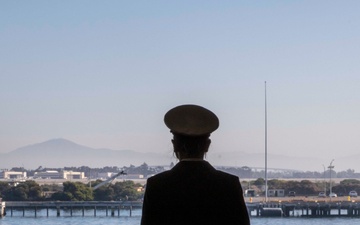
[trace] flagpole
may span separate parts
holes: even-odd
[[[268,187],[267,170],[267,101],[266,84],[266,80],[265,83],[265,202],[267,202],[268,198]]]

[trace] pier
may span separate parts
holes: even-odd
[[[355,217],[360,218],[360,205],[356,202],[287,202],[283,203],[247,203],[247,207],[249,212],[249,215],[253,217]]]
[[[31,216],[38,217],[38,210],[46,210],[46,215],[47,217],[51,216],[49,211],[55,211],[55,216],[60,217],[65,211],[70,212],[70,216],[72,216],[77,212],[81,211],[81,216],[85,216],[85,211],[89,210],[93,211],[93,216],[96,217],[98,210],[105,210],[107,216],[119,216],[123,214],[119,213],[123,210],[130,211],[127,215],[131,217],[133,209],[142,207],[142,202],[138,201],[84,201],[80,202],[72,201],[54,201],[48,202],[44,201],[38,202],[20,202],[6,202],[4,215],[13,217],[14,211],[21,211],[23,217],[27,213],[31,212]]]
[[[132,217],[133,209],[141,209],[142,205],[142,201],[86,201],[82,202],[70,201],[44,201],[42,202],[1,202],[1,216],[6,215],[12,217],[13,215],[18,216],[20,210],[20,216],[34,216],[32,217],[45,216],[47,217],[52,216],[84,216],[88,216],[90,211],[90,215],[96,217],[99,210],[107,216],[115,217],[126,216]],[[336,202],[305,202],[300,201],[296,202],[250,202],[246,203],[250,217],[323,217],[345,217],[360,218],[360,203],[352,201]],[[45,213],[39,214],[39,210],[46,210]]]

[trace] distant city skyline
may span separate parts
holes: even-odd
[[[163,122],[163,115],[174,106],[187,103],[198,104],[211,109],[220,119],[220,128],[212,136],[211,152],[217,155],[226,152],[264,153],[264,82],[267,81],[268,113],[268,150],[270,154],[300,157],[306,156],[318,158],[318,172],[333,159],[336,169],[340,158],[359,154],[360,141],[358,137],[360,125],[360,65],[357,61],[360,57],[359,1],[269,1],[265,2],[243,1],[188,1],[174,2],[162,1],[150,2],[146,1],[126,2],[119,1],[91,2],[82,0],[74,2],[58,2],[36,1],[27,2],[1,1],[0,9],[0,153],[5,153],[24,146],[56,138],[64,138],[86,146],[143,152],[171,153],[171,135]]]

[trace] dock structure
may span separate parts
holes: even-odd
[[[249,215],[253,217],[355,217],[360,218],[360,204],[353,202],[300,202],[294,203],[288,202],[290,203],[247,203],[247,207],[249,212]]]
[[[4,216],[5,214],[5,201],[4,203],[0,197],[0,218]]]
[[[120,216],[120,210],[128,210],[129,212],[128,216],[132,216],[133,209],[142,207],[142,202],[138,201],[78,201],[47,201],[27,202],[21,201],[23,202],[6,202],[5,210],[4,214],[12,217],[15,210],[16,211],[22,211],[22,216],[25,216],[25,212],[29,212],[30,210],[32,216],[37,217],[38,215],[38,211],[46,209],[46,216],[49,217],[50,215],[49,210],[55,210],[57,217],[61,216],[65,211],[70,212],[70,216],[73,216],[73,214],[76,210],[76,212],[81,211],[81,215],[85,217],[85,210],[92,210],[95,218],[98,210],[105,210],[107,216]]]
[[[43,201],[39,202],[1,202],[1,216],[7,215],[12,217],[15,211],[22,212],[22,216],[33,216],[35,217],[40,216],[39,210],[47,210],[45,216],[79,216],[85,216],[85,211],[88,213],[90,209],[92,216],[96,217],[98,210],[102,210],[102,214],[105,210],[106,216],[116,217],[125,216],[132,216],[133,209],[139,209],[143,206],[141,201],[84,201],[80,202],[72,201]],[[248,202],[247,206],[250,217],[347,217],[360,218],[360,203],[349,201],[347,202],[265,202]],[[121,209],[123,211],[127,211],[127,214],[120,213]],[[42,211],[41,216],[44,216],[44,211]]]

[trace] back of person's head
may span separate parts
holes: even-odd
[[[211,141],[209,140],[210,135],[194,136],[189,136],[177,134],[175,134],[174,133],[172,142],[174,147],[174,151],[176,155],[181,154],[187,158],[197,158],[203,156],[208,150]]]
[[[217,117],[214,113],[207,109],[203,107],[196,105],[180,105],[170,110],[165,114],[164,121],[167,126],[174,135],[173,142],[175,155],[179,158],[178,154],[181,154],[187,158],[196,157],[200,157],[207,152],[210,144],[210,134],[214,131],[219,127],[219,121]]]

